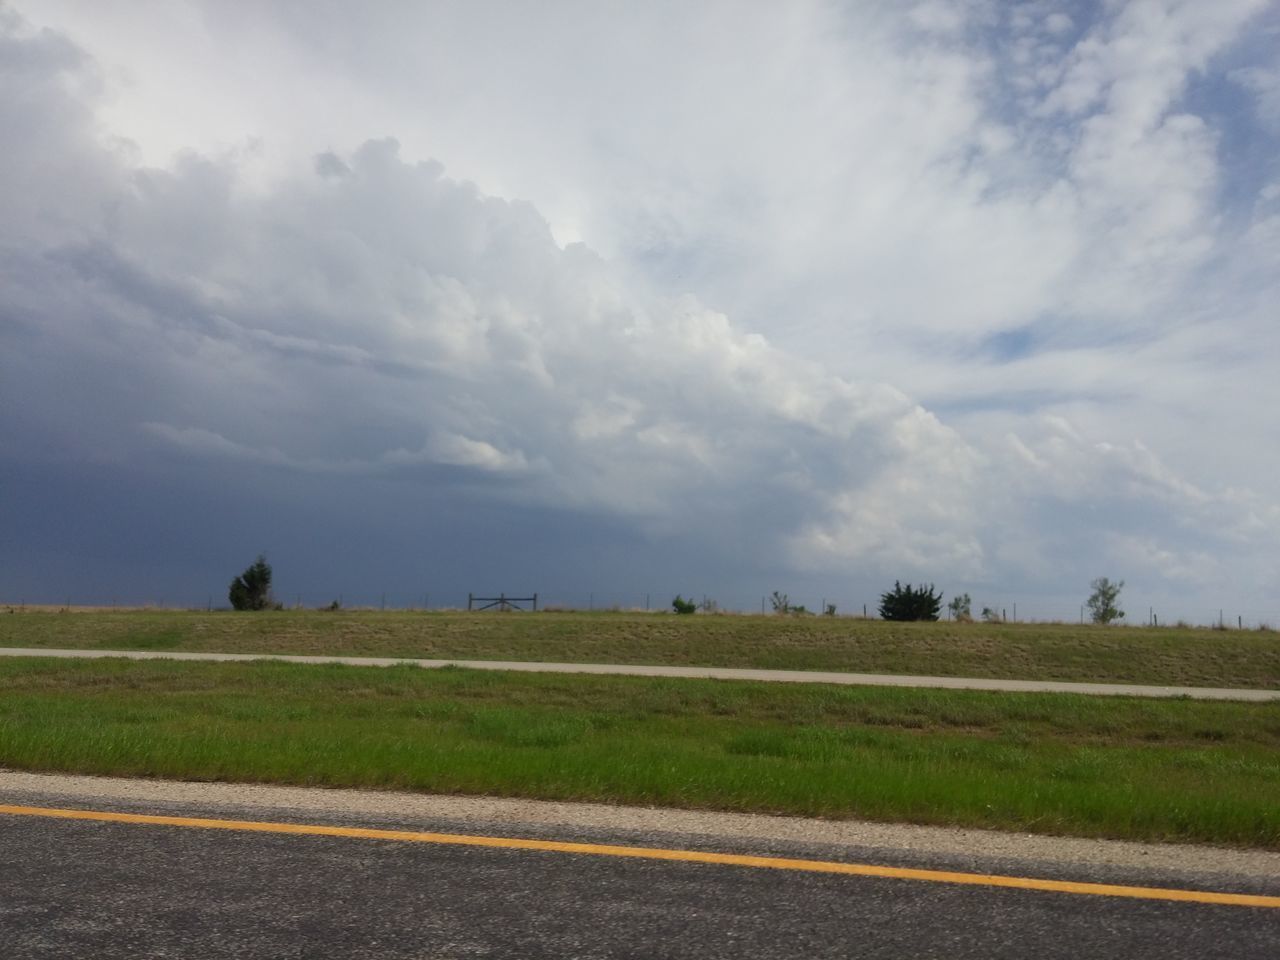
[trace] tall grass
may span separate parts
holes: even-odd
[[[955,824],[1094,836],[1217,842],[1280,848],[1280,710],[1277,705],[675,680],[257,664],[0,660],[0,766],[134,776],[388,788]]]

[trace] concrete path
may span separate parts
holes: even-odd
[[[314,664],[343,664],[355,666],[384,666],[411,665],[425,668],[462,667],[473,669],[550,673],[569,673],[834,684],[1024,692],[1043,692],[1159,698],[1182,697],[1205,700],[1280,701],[1280,690],[1211,688],[969,678],[739,668],[530,662],[512,661],[285,655],[281,654],[235,654],[198,652],[79,650],[44,648],[0,648],[0,656],[79,658],[117,657],[140,660],[159,659],[222,662],[268,660]]]

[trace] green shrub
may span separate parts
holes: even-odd
[[[1090,582],[1092,592],[1087,601],[1092,620],[1096,624],[1106,625],[1125,616],[1125,612],[1119,609],[1116,604],[1120,593],[1124,585],[1124,581],[1112,582],[1106,577],[1100,577]]]
[[[270,590],[272,570],[264,555],[259,555],[255,561],[239,576],[232,581],[229,590],[229,600],[233,608],[237,611],[279,609],[280,605],[275,602]]]
[[[676,614],[685,615],[690,615],[695,613],[697,609],[697,604],[692,600],[685,600],[682,596],[677,595],[672,602],[672,608]]]
[[[938,621],[942,597],[940,592],[935,594],[933,584],[913,589],[910,583],[904,586],[895,580],[894,588],[882,595],[879,609],[881,617],[886,620],[899,621]]]

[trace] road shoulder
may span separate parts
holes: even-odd
[[[1023,834],[981,830],[613,805],[248,784],[183,782],[33,773],[0,769],[0,798],[13,802],[52,797],[69,805],[88,808],[96,804],[273,811],[288,810],[297,815],[324,818],[389,818],[397,821],[449,823],[455,829],[510,833],[530,831],[619,836],[678,835],[700,843],[799,846],[895,851],[908,856],[945,857],[952,862],[1001,860],[1034,861],[1070,868],[1187,872],[1274,881],[1280,874],[1280,852],[1180,844],[1155,844]]]

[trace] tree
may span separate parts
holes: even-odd
[[[672,602],[673,609],[676,614],[687,615],[695,614],[698,605],[692,600],[685,600],[681,595],[677,595]]]
[[[938,621],[942,596],[941,592],[935,593],[933,584],[913,589],[909,583],[904,587],[896,580],[893,590],[882,594],[879,611],[882,619],[897,621]]]
[[[773,611],[776,613],[786,614],[792,611],[788,595],[775,590],[770,597],[770,601]]]
[[[1108,624],[1115,620],[1123,618],[1126,614],[1115,605],[1125,581],[1111,582],[1106,576],[1092,580],[1090,586],[1093,591],[1086,602],[1094,624]]]
[[[956,596],[949,602],[948,607],[951,614],[952,618],[958,621],[965,622],[972,620],[971,609],[971,597],[967,592]]]
[[[263,610],[277,608],[270,591],[272,570],[264,555],[259,555],[255,561],[239,576],[232,581],[229,590],[229,600],[234,610]]]

